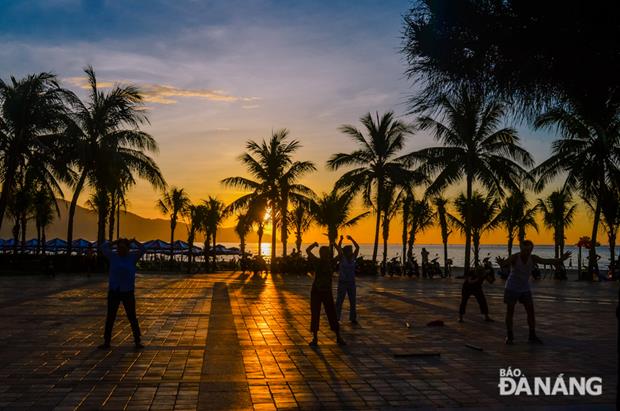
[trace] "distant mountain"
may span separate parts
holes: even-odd
[[[120,236],[125,237],[134,237],[140,241],[159,239],[169,241],[170,235],[170,221],[163,219],[149,219],[130,212],[121,212]],[[92,241],[96,239],[97,227],[97,217],[96,213],[83,207],[77,206],[74,222],[74,239],[84,238]],[[46,237],[50,239],[57,237],[66,239],[67,221],[69,202],[59,199],[60,216],[46,231]],[[218,230],[217,243],[229,242],[234,243],[239,241],[238,237],[234,231],[234,227],[223,227]],[[0,238],[8,238],[12,237],[11,231],[13,226],[13,221],[5,218],[0,231]],[[175,239],[187,240],[187,227],[186,223],[178,222],[175,232]],[[36,232],[33,221],[29,221],[27,229],[27,239],[36,238]],[[257,242],[257,236],[252,232],[248,237],[247,242]],[[264,234],[263,242],[271,241],[270,235]],[[198,236],[195,241],[200,242],[204,241],[204,237]]]

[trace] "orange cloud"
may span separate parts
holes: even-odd
[[[251,102],[261,99],[258,97],[251,97],[235,96],[227,93],[221,90],[181,88],[169,85],[149,83],[137,84],[143,95],[144,101],[159,104],[176,104],[179,98],[197,98],[210,101],[225,102],[234,102],[238,101],[245,102]],[[86,77],[69,77],[64,80],[70,84],[87,90],[90,86]],[[128,83],[120,81],[101,81],[96,84],[101,88],[108,88],[120,83]]]

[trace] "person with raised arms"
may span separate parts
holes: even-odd
[[[353,246],[349,245],[342,247],[343,237],[341,235],[339,241],[336,246],[339,256],[339,276],[337,290],[336,308],[337,318],[340,322],[342,308],[345,298],[348,294],[349,302],[349,319],[352,324],[357,325],[356,300],[356,284],[355,280],[357,259],[359,252],[359,244],[349,235],[345,238],[352,242]]]
[[[532,295],[529,282],[530,277],[532,274],[535,264],[546,264],[558,266],[565,260],[572,256],[570,252],[565,253],[559,258],[543,258],[533,254],[532,253],[534,246],[533,242],[529,240],[524,240],[520,245],[520,252],[512,255],[509,258],[503,259],[499,257],[496,260],[499,265],[506,268],[510,267],[510,273],[505,284],[504,297],[504,301],[507,306],[506,319],[507,336],[505,342],[509,345],[514,344],[513,324],[514,310],[517,302],[522,303],[526,310],[529,329],[529,335],[528,342],[536,344],[542,344],[535,331],[535,315]]]
[[[335,262],[329,246],[321,246],[319,250],[319,258],[313,254],[312,250],[320,245],[316,241],[306,249],[308,260],[314,267],[314,277],[311,292],[310,306],[311,310],[311,330],[313,338],[309,345],[313,347],[318,346],[318,336],[321,308],[323,305],[331,328],[336,334],[338,345],[346,345],[340,334],[339,324],[334,303],[332,288],[332,275],[334,271]]]
[[[141,342],[141,335],[136,313],[135,288],[136,264],[139,259],[145,254],[145,247],[134,239],[130,240],[125,238],[121,238],[112,243],[106,242],[102,244],[101,249],[103,255],[109,260],[109,281],[107,301],[107,312],[105,324],[104,339],[104,343],[98,347],[101,349],[110,349],[111,343],[112,331],[119,305],[122,302],[133,333],[135,348],[140,349],[144,348]],[[132,252],[130,251],[132,242],[138,245],[138,249]],[[111,248],[116,245],[116,252]]]

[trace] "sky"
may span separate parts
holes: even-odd
[[[296,158],[315,162],[318,170],[301,181],[318,192],[328,191],[341,173],[326,170],[325,161],[335,152],[352,151],[355,147],[337,128],[343,124],[359,125],[359,119],[364,113],[393,111],[404,121],[415,121],[407,114],[407,99],[415,90],[404,74],[406,67],[400,52],[402,16],[410,6],[409,0],[368,1],[168,0],[32,0],[28,1],[0,0],[3,11],[0,15],[0,78],[20,77],[33,72],[49,71],[58,75],[63,85],[84,97],[83,67],[92,64],[102,87],[120,83],[138,85],[144,93],[151,123],[143,128],[157,139],[160,149],[155,157],[168,184],[185,188],[194,202],[213,195],[228,203],[243,193],[222,186],[220,182],[225,176],[246,175],[238,160],[247,140],[268,138],[273,130],[288,128],[291,136],[303,144]],[[145,183],[140,183],[129,193],[129,210],[146,217],[162,217],[153,206],[160,194]],[[539,163],[547,157],[554,134],[535,132],[521,124],[515,124],[526,147]],[[429,134],[417,133],[409,138],[406,152],[436,144]],[[373,221],[368,219],[349,232],[365,242],[372,241]],[[588,232],[587,215],[581,206],[581,217],[569,235],[569,243]],[[498,231],[483,238],[486,243],[503,243],[506,234]],[[431,230],[420,237],[421,242],[440,242],[438,231]],[[551,243],[551,232],[531,233],[534,241]],[[400,229],[396,221],[389,241],[398,242]],[[322,230],[313,228],[308,238],[320,240]],[[458,185],[447,193],[453,196],[463,189]],[[81,196],[80,205],[87,201],[87,194]]]

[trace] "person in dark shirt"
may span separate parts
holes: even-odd
[[[490,322],[494,321],[489,316],[489,311],[487,301],[483,289],[483,284],[486,278],[489,282],[493,281],[488,277],[482,267],[477,267],[479,268],[469,270],[464,280],[462,288],[462,294],[459,312],[459,322],[463,322],[463,317],[465,313],[468,300],[473,295],[476,299],[480,308],[481,314],[484,314],[485,321]]]
[[[136,349],[142,349],[140,330],[136,314],[135,295],[135,286],[136,264],[139,259],[144,255],[145,251],[144,246],[136,241],[123,238],[111,243],[105,242],[101,248],[103,255],[109,260],[109,273],[108,304],[104,335],[104,343],[98,347],[101,349],[110,349],[112,331],[119,305],[122,301],[127,316],[131,326]],[[138,243],[138,250],[135,252],[130,252],[130,246],[132,242]],[[116,245],[117,251],[112,250],[112,245]]]
[[[334,271],[335,261],[329,247],[325,246],[320,247],[319,252],[319,259],[312,253],[313,249],[320,245],[316,242],[306,249],[309,262],[314,266],[314,278],[312,286],[310,303],[311,309],[311,331],[313,334],[313,338],[309,345],[314,347],[318,345],[318,335],[321,307],[323,305],[331,328],[336,334],[338,345],[346,345],[345,341],[341,338],[336,312],[332,290],[332,275]]]

